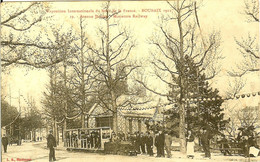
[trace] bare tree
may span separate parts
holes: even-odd
[[[50,74],[50,83],[47,89],[48,92],[44,94],[45,98],[43,101],[44,109],[46,113],[51,119],[55,130],[57,130],[57,124],[61,124],[63,127],[63,135],[65,135],[66,130],[67,126],[67,120],[74,114],[69,114],[68,106],[69,104],[69,95],[70,97],[69,88],[67,82],[68,79],[67,74],[67,68],[70,64],[72,57],[75,52],[75,48],[71,43],[76,40],[75,35],[72,30],[68,30],[64,33],[60,32],[61,28],[52,28],[52,32],[54,39],[49,39],[49,44],[55,44],[52,42],[57,42],[61,48],[57,49],[49,49],[44,52],[46,58],[47,58],[52,62],[58,58],[62,58],[60,59],[64,60],[60,63],[53,64],[48,66],[47,69]]]
[[[245,0],[244,3],[244,9],[243,13],[244,13],[246,17],[247,15],[247,21],[250,22],[259,22],[259,1],[257,0]]]
[[[246,83],[246,81],[244,79],[240,78],[236,78],[233,80],[231,81],[233,82],[229,81],[229,85],[226,92],[226,99],[234,99],[244,87]]]
[[[254,126],[254,127],[258,126],[259,128],[259,125],[257,125],[259,121],[260,117],[259,115],[260,115],[258,106],[254,107],[246,107],[238,111],[237,112],[237,116],[236,116],[240,123],[240,126],[246,128],[251,127],[249,126]]]
[[[256,72],[260,71],[259,64],[260,57],[259,54],[259,44],[258,46],[259,38],[258,40],[257,36],[252,36],[249,34],[247,38],[243,38],[240,40],[235,40],[238,46],[238,50],[239,50],[243,57],[243,61],[238,64],[237,64],[235,69],[233,69],[229,72],[230,76],[237,77],[241,77],[250,72]]]
[[[48,67],[50,82],[48,86],[47,84],[46,90],[44,93],[44,98],[42,101],[43,106],[43,110],[47,120],[51,121],[52,124],[51,125],[54,131],[54,135],[58,140],[57,136],[58,137],[57,131],[58,130],[57,123],[57,122],[62,120],[63,118],[63,114],[64,110],[62,108],[62,97],[60,94],[60,88],[58,87],[62,86],[58,83],[58,69],[57,65],[53,65]]]
[[[45,34],[46,27],[42,26],[41,22],[45,22],[49,19],[45,16],[47,11],[49,7],[47,2],[43,3],[37,2],[23,3],[2,3],[1,28],[1,44],[2,48],[1,65],[4,69],[13,65],[21,65],[33,67],[38,68],[44,68],[62,61],[62,58],[57,57],[55,60],[50,60],[44,56],[44,51],[51,49],[60,49],[61,47],[58,42],[52,42],[55,43],[51,45],[49,41],[44,39],[47,32]],[[40,32],[34,32],[38,30]]]
[[[75,46],[77,52],[74,55],[74,59],[72,60],[73,64],[72,64],[74,75],[69,79],[70,85],[71,83],[74,90],[73,96],[69,96],[71,100],[80,111],[81,113],[81,125],[83,129],[85,126],[85,116],[88,115],[88,112],[95,99],[96,92],[95,91],[95,75],[97,75],[95,72],[93,67],[89,59],[89,53],[91,52],[89,49],[89,44],[87,34],[86,32],[87,26],[85,22],[82,18],[80,18],[79,25],[80,28],[79,39],[77,43]],[[87,126],[88,128],[88,124],[87,122]]]
[[[167,97],[170,102],[177,103],[179,108],[178,111],[180,116],[179,129],[179,133],[181,152],[186,152],[185,130],[186,124],[185,117],[186,119],[186,112],[184,99],[189,97],[190,91],[185,87],[188,87],[185,79],[186,77],[185,72],[190,70],[185,60],[193,60],[195,67],[196,73],[206,73],[206,80],[212,79],[218,72],[217,62],[221,57],[218,48],[220,45],[220,37],[218,32],[213,32],[207,36],[206,36],[201,32],[197,13],[198,7],[196,2],[185,0],[172,1],[168,2],[169,7],[173,10],[172,14],[162,16],[160,24],[158,26],[159,35],[157,31],[149,40],[149,43],[157,49],[152,51],[153,59],[151,62],[155,69],[155,75],[164,83],[170,87],[169,93],[161,93],[150,88],[143,83],[139,82],[149,90],[161,96]],[[177,31],[173,30],[175,24]],[[171,91],[175,93],[170,93]]]
[[[247,73],[252,72],[256,72],[260,71],[259,62],[260,58],[259,53],[259,39],[257,35],[253,36],[249,33],[247,37],[248,38],[235,39],[239,51],[243,57],[244,59],[241,63],[237,64],[235,68],[230,71],[229,74],[234,77],[241,77]],[[247,17],[247,21],[250,23],[259,23],[259,1],[257,0],[245,0],[244,5],[244,9],[243,14]]]
[[[235,139],[238,127],[239,127],[238,124],[238,122],[236,118],[235,118],[237,111],[235,110],[237,106],[237,105],[230,107],[230,105],[226,103],[224,106],[224,109],[228,112],[224,115],[229,118],[229,122],[226,127],[225,132],[227,132],[230,137],[234,139]]]
[[[114,16],[120,13],[116,10],[113,10],[110,2],[106,2],[104,6],[103,11],[100,16],[101,21],[105,24],[98,29],[98,38],[99,42],[95,46],[89,47],[92,52],[93,56],[91,61],[92,65],[99,75],[96,79],[100,84],[98,94],[98,98],[101,105],[105,108],[109,109],[113,114],[113,130],[117,133],[118,125],[117,119],[118,111],[118,105],[117,100],[123,93],[121,89],[121,92],[116,92],[118,89],[118,84],[126,81],[127,78],[138,66],[132,64],[127,62],[132,51],[135,46],[135,42],[133,41],[129,31],[125,28],[120,29],[120,23],[113,21],[113,16]]]
[[[236,138],[238,131],[236,131],[240,128],[244,128],[246,129],[252,126],[255,128],[259,128],[259,126],[260,114],[257,106],[253,107],[249,106],[241,108],[236,108],[239,106],[237,105],[230,107],[229,105],[225,105],[228,107],[226,108],[228,112],[227,114],[230,120],[229,124],[227,126],[226,132],[234,139]]]

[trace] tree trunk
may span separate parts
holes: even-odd
[[[111,92],[112,101],[113,111],[114,111],[113,114],[113,129],[116,134],[118,131],[118,120],[117,107],[115,98],[114,91]]]
[[[81,87],[80,85],[81,89],[80,90],[82,98],[81,99],[82,105],[81,103],[82,108],[81,123],[81,127],[84,128],[85,128],[85,113],[86,103],[85,105],[86,100],[85,83],[85,71],[84,66],[85,68],[84,52],[83,50],[84,46],[84,37],[83,30],[82,19],[80,19],[81,36],[81,47],[80,51],[81,55],[81,77],[80,75],[81,79]]]
[[[66,74],[67,70],[66,72],[67,66],[67,45],[65,49],[64,62],[63,66],[64,68],[64,77],[63,75],[64,83],[65,93],[63,97],[64,97],[64,101],[65,101],[64,105],[64,109],[65,113],[64,112],[65,117],[63,125],[63,139],[66,139],[65,134],[66,134],[67,122],[67,118],[66,120],[67,114],[67,103],[68,99],[67,94],[68,96],[67,92],[68,94],[67,85],[67,76]],[[64,144],[65,146],[66,140],[63,140],[65,141]]]
[[[109,44],[110,40],[110,36],[109,19],[109,8],[108,9],[107,7],[106,16],[107,16],[106,23],[107,30],[106,41],[106,57],[107,65],[108,83],[108,89],[109,87],[112,102],[113,118],[113,130],[116,134],[118,131],[118,122],[117,109],[116,98],[114,90],[113,75],[112,77],[111,66],[111,61],[109,55],[110,57],[110,48]],[[109,4],[108,3],[108,8],[109,6]]]
[[[186,153],[186,146],[185,129],[185,116],[186,116],[184,103],[182,102],[182,98],[185,96],[184,89],[185,86],[183,82],[184,81],[183,77],[184,73],[184,67],[185,66],[181,65],[180,72],[180,87],[181,91],[180,106],[180,116],[179,131],[180,145],[180,149],[181,153]],[[183,63],[184,57],[184,51],[183,47],[184,43],[182,23],[181,16],[181,9],[179,5],[179,0],[177,0],[177,4],[178,14],[177,18],[179,30],[180,46],[180,62]]]
[[[59,127],[56,122],[56,142],[58,146],[59,144]]]
[[[180,145],[180,149],[181,153],[186,153],[186,144],[185,129],[185,108],[183,104],[181,102],[180,107],[180,116],[179,129],[179,133]]]
[[[63,131],[62,135],[63,133],[63,137],[64,147],[66,144],[66,134],[67,122],[65,118],[63,125]]]
[[[117,126],[118,126],[117,123],[117,112],[114,112],[113,115],[113,131],[117,134],[118,131]]]
[[[55,117],[53,120],[53,136],[54,136],[57,142],[58,137],[57,139],[57,133],[58,135],[57,130],[57,125]]]
[[[83,113],[81,116],[81,127],[84,128],[85,128],[85,115]]]

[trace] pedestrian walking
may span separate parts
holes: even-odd
[[[153,156],[153,138],[150,133],[150,132],[147,133],[146,143],[147,153],[150,155],[148,156]]]
[[[192,132],[190,131],[192,130],[188,130],[188,132],[186,136],[187,142],[187,150],[186,154],[187,152],[187,157],[190,158],[192,158],[193,159],[195,154],[194,153],[194,136]]]
[[[53,132],[54,131],[50,130],[48,135],[47,138],[47,146],[50,150],[49,155],[49,161],[56,161],[55,155],[55,151],[54,147],[56,147],[56,140],[54,136],[53,137]]]
[[[5,134],[3,134],[2,141],[2,142],[4,149],[4,153],[7,153],[8,139]]]
[[[171,152],[172,137],[173,136],[169,135],[168,131],[165,135],[165,147],[167,155],[167,158],[171,158],[172,157]]]

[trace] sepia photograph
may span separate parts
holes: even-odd
[[[56,161],[65,162],[122,162],[158,162],[222,162],[226,161],[255,162],[260,161],[260,64],[259,41],[259,0],[199,0],[141,1],[135,0],[131,1],[117,0],[107,1],[53,1],[1,2],[0,38],[1,71],[1,162],[31,161],[36,162]]]

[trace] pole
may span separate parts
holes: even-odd
[[[63,97],[65,102],[64,103],[64,107],[65,113],[64,115],[65,117],[63,125],[63,138],[64,146],[65,146],[66,141],[65,132],[66,134],[67,124],[67,118],[66,120],[67,114],[67,107],[68,109],[67,105],[68,107],[67,103],[68,105],[67,101],[68,99],[67,94],[68,96],[67,92],[68,94],[67,83],[67,73],[66,75],[67,69],[67,42],[64,43],[66,43],[65,47],[64,60],[63,69],[64,67],[64,72],[63,76],[64,82],[65,93]]]
[[[164,110],[164,105],[163,108],[163,113],[162,111],[163,115],[163,133],[165,130],[165,123]]]
[[[9,103],[10,101],[10,106],[12,106],[11,101],[11,88],[9,84],[9,90],[10,96],[9,101],[10,99]]]
[[[19,90],[19,99],[18,97],[19,101],[18,100],[19,104],[19,120],[18,125],[19,123],[18,128],[18,145],[21,145],[21,132],[20,134],[21,130],[21,111],[20,98],[20,88]]]

